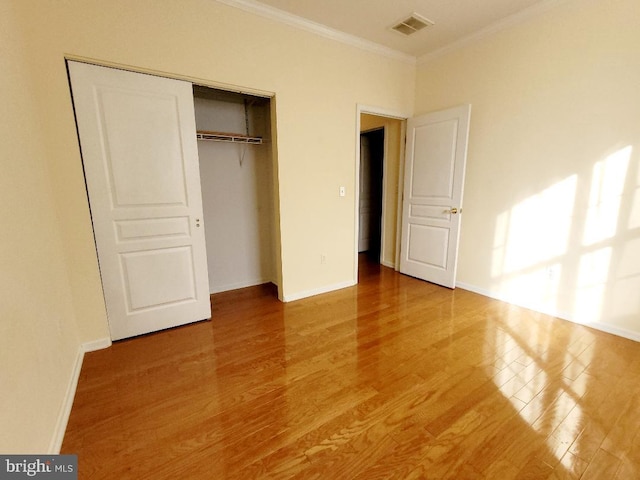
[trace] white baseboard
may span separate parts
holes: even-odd
[[[577,324],[635,341],[640,343],[640,333],[612,325],[600,322],[581,322],[575,319],[572,314],[563,311],[546,309],[535,305],[528,304],[521,302],[516,302],[497,293],[472,285],[461,282],[456,282],[456,286],[469,291],[491,298],[515,305]]]
[[[110,338],[106,337],[101,339],[83,343],[82,346],[84,352],[90,352],[99,350],[107,348],[111,346],[112,342]]]
[[[255,286],[260,285],[266,283],[274,283],[272,279],[263,278],[259,279],[256,279],[239,282],[232,283],[221,285],[210,285],[210,294],[214,294],[237,289]]]
[[[621,337],[638,342],[640,342],[640,333],[629,330],[612,325],[607,324],[599,322],[582,323],[571,320],[575,323],[579,324],[598,330]]]
[[[66,429],[70,415],[80,374],[85,352],[81,344],[78,349],[72,370],[70,379],[64,396],[63,403],[58,415],[53,437],[51,440],[48,451],[49,454],[59,454],[63,441]]]
[[[104,338],[79,345],[76,355],[71,374],[65,393],[64,399],[57,419],[53,437],[51,440],[48,451],[49,454],[59,454],[63,441],[73,404],[85,353],[110,347],[112,343],[110,338]]]
[[[351,281],[342,282],[335,284],[325,286],[315,289],[299,292],[289,295],[284,295],[283,300],[285,302],[289,302],[333,291],[349,287],[356,285],[356,281],[350,280]]]
[[[477,286],[461,282],[455,282],[455,286],[465,290],[495,299],[502,300],[498,295],[490,291]]]
[[[383,260],[380,262],[383,266],[394,269],[395,271],[396,266],[394,262],[392,262]]]

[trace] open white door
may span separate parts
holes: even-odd
[[[457,259],[468,136],[471,105],[462,106],[428,114],[408,120],[402,222],[402,234],[400,272],[451,288],[455,287]]]
[[[192,85],[186,82],[69,61],[72,92],[109,324],[112,339],[116,340],[209,318],[211,314],[208,283],[206,254],[192,90]]]

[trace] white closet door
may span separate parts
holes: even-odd
[[[195,126],[192,85],[186,82],[69,61],[72,90],[107,312],[112,339],[116,340],[209,318],[211,314]]]

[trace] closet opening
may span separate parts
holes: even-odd
[[[210,294],[270,283],[277,285],[276,230],[276,217],[274,161],[271,142],[272,134],[272,98],[264,97],[194,85],[193,90],[197,135],[204,222],[206,230],[206,247]]]

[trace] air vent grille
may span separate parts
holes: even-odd
[[[410,35],[426,27],[434,24],[434,22],[423,17],[415,13],[407,18],[399,22],[395,25],[391,27],[394,30],[405,35]]]

